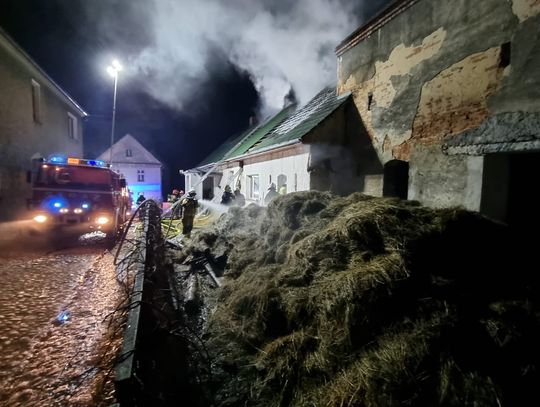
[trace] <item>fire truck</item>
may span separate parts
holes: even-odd
[[[29,204],[34,222],[40,226],[39,230],[64,230],[68,228],[74,229],[78,228],[82,233],[94,230],[99,230],[107,234],[108,238],[114,238],[122,224],[129,215],[131,199],[125,180],[120,174],[114,171],[103,161],[84,159],[62,155],[53,155],[46,159],[42,158],[36,161],[29,177],[32,187],[32,197]]]

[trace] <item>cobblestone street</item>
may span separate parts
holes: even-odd
[[[27,405],[72,405],[76,406],[105,405],[110,401],[111,387],[109,375],[114,355],[119,345],[118,335],[113,339],[114,333],[120,331],[119,327],[111,323],[114,311],[121,303],[123,291],[121,286],[116,280],[112,254],[108,252],[102,243],[98,242],[49,252],[20,253],[7,257],[0,251],[0,276],[2,280],[2,295],[0,299],[0,381],[2,385],[0,392],[0,404],[10,406]]]

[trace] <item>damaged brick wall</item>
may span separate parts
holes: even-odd
[[[478,208],[478,202],[468,202],[469,197],[480,198],[469,189],[481,187],[481,170],[469,174],[470,163],[468,157],[446,158],[440,148],[443,140],[480,125],[488,118],[501,111],[540,110],[538,102],[540,83],[540,40],[537,27],[540,23],[540,0],[487,0],[480,3],[469,0],[446,1],[440,0],[419,0],[376,30],[359,31],[358,37],[350,37],[338,47],[338,92],[352,92],[354,101],[382,164],[393,159],[409,161],[412,173],[431,173],[428,180],[413,176],[409,180],[410,197],[422,195],[427,204],[444,205],[448,202],[462,204],[473,209]],[[443,202],[436,197],[442,193],[456,196]],[[441,155],[435,159],[424,159],[424,154]],[[468,182],[454,182],[453,176],[465,178]],[[446,172],[443,178],[436,166],[442,166]],[[428,187],[424,182],[436,183]],[[476,159],[474,167],[479,167]]]

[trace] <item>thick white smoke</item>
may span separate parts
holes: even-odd
[[[275,110],[282,106],[284,97],[292,86],[300,102],[305,102],[323,87],[335,81],[336,67],[335,46],[358,25],[358,21],[352,7],[342,0],[144,0],[144,6],[148,12],[147,19],[150,29],[145,29],[153,36],[152,43],[129,62],[129,73],[144,77],[144,88],[155,98],[177,109],[185,109],[185,103],[197,95],[198,89],[210,75],[220,70],[220,66],[209,66],[209,61],[216,61],[209,55],[217,50],[239,68],[248,72],[261,96],[263,110]]]

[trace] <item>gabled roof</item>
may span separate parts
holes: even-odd
[[[225,142],[200,164],[199,167],[222,161],[231,159],[267,150],[287,144],[298,142],[347,100],[351,93],[337,96],[334,88],[325,88],[320,92],[305,106],[295,111],[296,105],[289,105],[260,125],[250,129],[246,132]]]
[[[127,134],[113,145],[113,164],[156,164],[161,165],[161,162],[152,154],[138,141],[134,137],[129,134]],[[110,155],[110,147],[97,158],[99,159],[108,162]],[[132,157],[126,157],[125,151],[128,149],[132,151]]]

